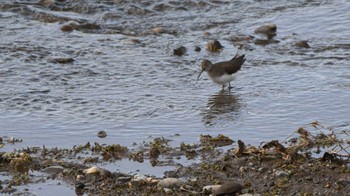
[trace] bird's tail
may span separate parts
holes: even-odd
[[[237,49],[237,51],[236,55],[229,61],[233,61],[240,62],[240,64],[243,64],[244,63],[246,59],[245,58],[244,59],[245,55],[238,56],[239,51]]]
[[[241,67],[244,63],[246,61],[245,56],[244,54],[240,56],[239,57],[236,53],[236,55],[232,60],[231,58],[232,63],[237,65],[237,67],[238,65],[240,70]]]
[[[232,61],[233,60],[238,56],[239,50],[237,50],[236,55],[230,60]]]

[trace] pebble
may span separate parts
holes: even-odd
[[[133,181],[143,181],[147,179],[147,178],[148,177],[143,174],[136,174],[134,177]]]
[[[51,57],[49,60],[49,62],[54,63],[58,63],[63,64],[70,63],[74,61],[74,59],[69,57]]]
[[[254,33],[268,35],[266,36],[270,39],[278,34],[275,33],[277,32],[277,28],[276,24],[272,24],[272,23],[270,24],[265,24],[259,27],[254,30]]]
[[[14,137],[10,137],[8,140],[9,143],[14,143],[18,141],[20,141]]]
[[[98,30],[102,28],[99,26],[99,25],[91,23],[83,23],[85,24],[81,24],[76,27],[75,28],[79,30]]]
[[[164,192],[168,194],[172,193],[174,191],[172,189],[168,188],[164,188]]]
[[[310,181],[314,180],[313,179],[313,177],[312,176],[309,176],[305,177],[305,180]]]
[[[158,4],[155,4],[152,10],[157,11],[163,11],[168,10],[172,8],[173,7],[167,4],[161,3]]]
[[[340,178],[337,182],[337,183],[342,185],[345,186],[350,186],[350,180],[345,180],[347,179]]]
[[[245,173],[248,169],[248,167],[244,166],[243,166],[239,168],[239,170],[241,173]]]
[[[117,181],[124,183],[129,182],[131,179],[131,177],[127,176],[125,177],[119,177],[118,176]]]
[[[72,26],[72,27],[76,27],[79,26],[79,22],[72,20],[69,21],[65,24]]]
[[[233,158],[232,164],[238,166],[238,167],[242,167],[246,165],[247,163],[247,159],[243,158],[235,158],[234,160]]]
[[[83,189],[85,186],[85,184],[81,182],[79,182],[75,184],[75,188],[79,189]]]
[[[295,44],[295,46],[302,48],[310,48],[310,47],[307,41],[303,40],[304,41],[297,41]]]
[[[45,168],[41,171],[49,174],[57,174],[63,171],[65,169],[61,166],[51,166],[46,168]]]
[[[277,40],[269,39],[265,40],[267,39],[255,39],[254,42],[254,44],[258,45],[262,45],[275,44],[280,42]]]
[[[266,171],[266,169],[262,167],[261,166],[258,170],[259,173],[262,173]]]
[[[208,185],[203,187],[203,191],[205,194],[209,194],[214,192],[218,192],[216,191],[223,185]]]
[[[195,178],[190,179],[189,181],[192,183],[197,183],[198,182],[198,178],[195,177]]]
[[[243,42],[250,41],[254,39],[254,36],[246,35],[237,35],[239,36],[234,36],[229,38],[230,41],[237,42]]]
[[[131,15],[144,15],[148,13],[150,13],[150,11],[146,9],[139,7],[135,5],[130,5],[127,10],[127,13]]]
[[[83,170],[83,173],[88,174],[93,174],[102,176],[107,177],[111,175],[111,172],[108,170],[102,168],[96,167],[98,166],[93,166],[93,167]]]
[[[128,42],[126,43],[133,44],[141,44],[142,42],[138,39],[130,39],[126,41]]]
[[[172,189],[173,188],[177,188],[181,187],[184,183],[180,180],[176,178],[166,178],[164,179],[163,179],[159,181],[157,186],[161,188],[168,188]]]
[[[166,33],[165,32],[165,30],[163,28],[159,27],[154,27],[156,28],[151,29],[152,32],[156,34]]]
[[[214,52],[216,52],[220,51],[224,48],[218,40],[211,40],[213,41],[209,41],[207,45],[207,50]]]
[[[103,138],[107,137],[107,133],[104,131],[99,131],[97,134],[97,135],[99,138]]]
[[[60,29],[62,30],[60,31],[66,32],[70,32],[74,30],[74,29],[75,28],[70,25],[63,25]]]
[[[83,175],[77,175],[76,178],[77,181],[80,181],[85,179],[85,176]]]
[[[277,170],[276,172],[275,170],[275,176],[278,178],[289,178],[290,176],[290,174],[288,172],[284,171]]]
[[[40,5],[44,7],[48,7],[54,4],[56,2],[53,0],[41,0],[40,3]]]
[[[241,184],[233,181],[229,181],[227,182],[226,182],[221,186],[214,192],[213,193],[214,195],[229,194],[234,194],[241,193],[241,192],[243,188]]]
[[[181,46],[173,50],[174,55],[181,56],[185,54],[186,52],[186,48],[183,46]]]

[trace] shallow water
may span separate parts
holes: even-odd
[[[211,1],[207,3],[200,1],[108,1],[59,1],[49,6],[34,2],[17,0],[0,2],[0,135],[21,138],[23,142],[14,146],[47,146],[70,147],[88,142],[117,143],[129,146],[133,143],[161,136],[174,139],[174,143],[187,142],[198,142],[200,134],[224,134],[235,140],[239,139],[255,144],[273,139],[284,139],[299,127],[316,120],[337,129],[350,129],[350,26],[349,1],[250,1]],[[212,83],[204,73],[198,81],[199,61],[203,58],[208,58],[214,62],[230,59],[237,51],[238,46],[234,45],[231,38],[238,35],[253,35],[254,29],[265,23],[276,23],[278,30],[275,44],[257,45],[248,41],[239,52],[246,54],[247,61],[232,83],[233,88],[230,93],[221,91],[221,87]],[[210,39],[218,39],[225,48],[220,54],[205,51],[205,46]],[[80,29],[71,32],[64,32],[59,29],[70,20],[80,24]],[[51,61],[56,57],[70,57],[74,59],[74,63],[62,64]],[[179,57],[172,54],[173,50],[181,45],[187,48],[186,55]],[[311,48],[299,48],[294,46],[295,41],[308,40]],[[98,138],[95,133],[104,129],[109,137],[102,139]],[[154,27],[162,27],[166,33],[156,34],[151,32]],[[194,51],[195,45],[203,49],[199,52]]]

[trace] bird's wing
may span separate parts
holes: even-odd
[[[236,56],[232,59],[226,63],[225,64],[225,70],[228,74],[232,74],[235,73],[240,70],[241,66],[242,66],[246,59],[245,58],[244,59],[245,55],[240,55],[242,56],[236,57]]]

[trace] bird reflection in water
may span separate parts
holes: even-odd
[[[203,119],[202,119],[206,126],[211,126],[215,124],[220,121],[231,121],[236,119],[239,113],[239,111],[240,105],[238,96],[233,93],[234,92],[224,91],[220,91],[220,92],[209,97],[206,111],[203,112]]]

